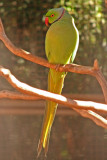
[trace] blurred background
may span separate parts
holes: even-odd
[[[48,28],[45,26],[43,17],[49,8],[56,8],[64,6],[75,19],[75,22],[80,34],[80,40],[78,52],[75,61],[76,64],[92,66],[95,59],[98,59],[99,64],[106,79],[107,79],[107,0],[34,0],[0,0],[0,16],[3,22],[6,33],[9,38],[15,45],[28,51],[37,56],[46,58],[44,47],[45,35]],[[91,120],[82,117],[70,109],[59,106],[57,114],[52,128],[49,149],[47,159],[56,160],[107,160],[107,130],[95,125]],[[41,129],[44,110],[45,102],[43,101],[36,101],[6,100],[0,100],[0,111],[5,110],[0,113],[0,160],[34,160],[36,156],[36,151]],[[10,69],[13,74],[20,80],[32,86],[46,90],[47,88],[47,82],[48,68],[35,64],[12,54],[4,45],[1,40],[0,45],[0,65]],[[63,93],[76,99],[89,100],[104,102],[104,101],[101,89],[96,79],[88,75],[81,75],[73,73],[68,73],[65,82]],[[0,90],[8,90],[15,91],[4,78],[0,77]],[[39,159],[43,160],[44,156],[43,151]]]

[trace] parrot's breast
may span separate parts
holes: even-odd
[[[69,62],[72,57],[72,56],[74,53],[76,47],[77,41],[77,32],[75,28],[72,23],[73,22],[67,22],[59,21],[51,25],[48,31],[47,31],[45,43],[45,48],[47,57],[50,63],[61,64],[65,64],[69,63]]]

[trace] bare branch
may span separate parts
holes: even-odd
[[[24,50],[16,47],[8,38],[4,31],[2,22],[0,19],[0,38],[4,43],[7,48],[14,54],[28,60],[37,64],[39,64],[49,68],[55,69],[56,67],[56,65],[55,64],[51,64],[46,60],[42,58],[36,56],[31,53]],[[68,65],[63,65],[65,66],[61,65],[59,66],[58,71],[64,72],[62,71],[71,72],[83,74],[87,74],[94,75],[95,73],[96,68],[93,67],[83,66],[75,64],[66,64]]]
[[[105,98],[105,102],[107,103],[107,83],[99,68],[97,60],[94,61],[94,65],[93,67],[77,65],[78,64],[69,64],[62,66],[60,65],[58,69],[58,71],[59,71],[63,72],[61,71],[72,72],[82,74],[88,74],[92,76],[96,77],[96,78],[98,81],[101,87]],[[56,65],[55,64],[51,64],[46,60],[42,58],[35,56],[29,52],[26,51],[22,49],[18,48],[14,45],[13,44],[8,38],[5,33],[2,22],[0,19],[0,38],[4,43],[7,48],[14,54],[30,61],[44,66],[46,67],[55,69],[56,67]]]
[[[72,108],[82,116],[86,118],[88,118],[95,122],[96,124],[106,129],[107,129],[107,120],[98,114],[92,111],[88,110],[89,111],[76,109]]]
[[[4,98],[11,99],[27,100],[40,100],[40,97],[27,95],[25,94],[20,93],[15,91],[3,90],[1,91],[0,92],[0,99]],[[104,100],[103,95],[95,94],[94,95],[88,94],[80,94],[82,95],[78,94],[64,94],[65,97],[79,100],[88,101],[89,101],[91,97],[91,100],[96,102],[103,103],[104,103]]]
[[[105,128],[107,128],[107,120],[102,117],[96,113],[92,112],[94,111],[98,111],[102,112],[107,113],[107,105],[99,103],[91,102],[87,101],[87,102],[82,101],[72,100],[61,95],[59,95],[45,91],[35,88],[32,87],[26,84],[19,81],[13,76],[9,70],[2,67],[0,67],[0,75],[7,79],[12,86],[18,90],[26,94],[29,94],[24,96],[20,95],[17,95],[16,97],[18,97],[18,96],[23,99],[26,96],[28,99],[32,97],[33,98],[35,98],[36,95],[39,98],[50,100],[54,101],[61,104],[66,105],[72,108],[80,114],[85,117],[87,117],[91,119],[97,124]],[[98,64],[97,60],[94,61],[94,65],[93,67],[77,65],[75,64],[70,64],[63,66],[59,65],[61,66],[57,70],[63,72],[61,71],[72,72],[82,74],[88,74],[95,77],[98,81],[102,89],[105,98],[106,104],[107,102],[107,83],[100,70]],[[46,67],[55,69],[57,65],[48,63],[45,59],[35,56],[29,52],[25,51],[22,49],[16,47],[8,38],[5,33],[2,22],[0,19],[0,38],[4,43],[7,48],[14,54],[21,57],[26,59],[32,62],[42,65]],[[5,96],[9,97],[9,94],[5,95]],[[15,98],[14,94],[13,98]]]
[[[83,102],[85,101],[73,100],[72,100],[64,96],[56,94],[46,91],[40,89],[34,88],[22,82],[21,82],[15,78],[15,76],[11,74],[11,72],[9,70],[2,67],[0,67],[0,75],[4,77],[13,87],[22,92],[29,95],[41,97],[43,99],[54,101],[60,104],[66,105],[72,108],[72,107],[74,108],[87,110],[98,111],[102,112],[107,113],[107,105],[105,104],[98,103],[87,101]]]
[[[27,95],[18,93],[16,92],[4,90],[0,91],[0,99],[5,98],[14,99],[17,100],[15,99],[26,100],[40,100],[40,97]]]
[[[92,111],[82,110],[73,108],[73,110],[75,110],[77,112],[82,116],[86,118],[90,118],[92,120],[98,125],[104,128],[107,128],[107,120],[103,118],[103,117]],[[41,97],[31,96],[27,95],[14,92],[10,91],[9,91],[3,90],[5,91],[0,91],[0,98],[5,98],[14,99],[29,100],[39,100],[40,98]],[[0,111],[0,114],[4,114],[4,113],[8,114],[7,113],[17,114],[21,113],[20,114],[25,114],[25,112],[28,114],[34,113],[38,113],[36,114],[43,112],[41,111],[35,111],[34,109],[32,113],[32,111],[28,112],[27,113],[27,109],[24,107],[25,108],[24,113],[23,112],[23,107],[22,110],[18,107],[16,112],[13,108],[7,108],[9,109],[4,108],[4,111],[2,107],[2,111]]]
[[[43,99],[51,100],[64,105],[68,106],[72,108],[80,114],[85,117],[87,117],[91,119],[97,124],[105,128],[107,128],[107,120],[105,119],[101,116],[96,113],[88,110],[100,111],[106,113],[107,113],[107,105],[99,103],[92,102],[86,101],[72,100],[64,96],[55,94],[53,93],[35,88],[32,87],[22,82],[21,82],[14,77],[9,70],[2,67],[0,67],[0,75],[4,77],[13,87],[22,92],[26,94],[30,95],[29,98],[33,96],[34,99],[34,96],[37,96]],[[85,110],[80,110],[80,109],[84,109]],[[21,96],[19,95],[18,95],[19,97]],[[26,95],[25,94],[24,99]],[[20,98],[22,98],[23,96]]]

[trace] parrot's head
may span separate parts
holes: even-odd
[[[48,25],[53,23],[57,21],[61,18],[62,18],[63,14],[64,16],[65,10],[64,8],[56,8],[54,9],[50,9],[46,14],[45,23],[48,27]]]

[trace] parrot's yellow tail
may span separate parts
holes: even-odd
[[[58,104],[54,102],[50,101],[47,101],[45,112],[45,113],[42,129],[41,135],[38,145],[38,150],[37,148],[38,157],[40,153],[43,146],[45,152],[45,156],[47,154],[49,141],[50,136],[51,126],[52,126],[56,111],[57,107]],[[61,93],[63,86],[65,75],[65,74],[56,71],[51,69],[48,75],[48,91],[59,94],[61,94]]]

